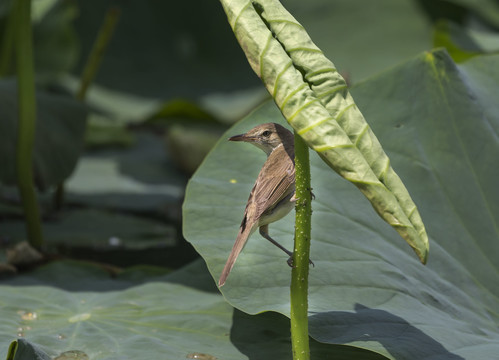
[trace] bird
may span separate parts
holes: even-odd
[[[292,261],[293,253],[271,238],[268,230],[270,224],[286,216],[295,206],[296,199],[295,192],[294,136],[292,132],[277,123],[265,123],[254,127],[246,133],[230,137],[228,141],[240,141],[249,143],[261,149],[267,154],[267,158],[260,172],[250,193],[236,240],[218,281],[219,288],[224,285],[240,253],[250,237],[258,227],[260,235],[282,250],[289,256],[288,265],[293,266]]]

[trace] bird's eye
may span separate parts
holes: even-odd
[[[262,134],[262,136],[267,137],[269,137],[271,135],[271,131],[266,130],[266,132],[265,130]]]

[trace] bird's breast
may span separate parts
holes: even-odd
[[[258,225],[261,226],[269,224],[279,220],[288,214],[295,206],[295,202],[291,200],[296,192],[293,191],[285,197],[278,202],[275,206],[271,208],[266,210],[259,218]]]

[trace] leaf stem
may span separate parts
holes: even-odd
[[[38,203],[33,180],[33,153],[36,125],[36,105],[32,37],[31,20],[30,16],[31,10],[31,0],[15,0],[12,15],[16,17],[15,26],[15,33],[16,61],[18,84],[18,98],[19,116],[16,155],[16,164],[17,182],[26,219],[28,238],[31,245],[36,248],[41,248],[44,244]]]
[[[308,285],[309,263],[311,228],[311,196],[310,173],[309,152],[308,147],[299,135],[295,132],[295,153],[296,203],[295,238],[293,260],[293,264],[290,294],[291,309],[290,314],[292,347],[294,360],[309,360],[310,358],[308,327]]]
[[[121,11],[118,7],[112,6],[114,7],[109,8],[104,19],[91,51],[85,65],[81,78],[80,86],[76,96],[78,100],[83,101],[85,98],[87,90],[94,78],[100,66],[104,53],[113,34],[120,15]]]
[[[10,13],[6,20],[3,31],[3,38],[1,44],[2,44],[0,54],[0,78],[5,77],[8,75],[11,69],[11,65],[13,54],[14,49],[15,29],[16,28],[15,23],[16,14],[15,13],[15,8],[11,0],[5,6],[10,9]]]

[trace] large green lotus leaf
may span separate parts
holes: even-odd
[[[125,290],[101,292],[83,288],[78,291],[66,291],[45,285],[41,286],[1,286],[2,297],[0,333],[3,340],[0,346],[0,353],[5,354],[10,341],[19,336],[25,337],[53,357],[65,351],[83,351],[91,359],[107,359],[184,358],[191,353],[207,353],[219,358],[236,359],[241,358],[240,352],[230,344],[229,336],[231,323],[232,309],[218,294],[201,291],[183,285],[161,282],[155,282],[131,287]],[[61,268],[57,266],[54,271],[65,271],[67,281],[75,281],[77,275],[82,275],[74,265]],[[101,270],[101,277],[95,281],[112,282],[108,274]]]
[[[84,106],[75,100],[64,96],[37,92],[37,116],[35,142],[33,154],[33,164],[35,171],[35,180],[39,188],[44,189],[48,187],[57,185],[66,179],[73,171],[83,146],[83,138],[87,112]],[[15,165],[15,153],[17,134],[17,87],[15,81],[1,80],[0,85],[0,165],[0,183],[11,184],[16,184]]]
[[[499,173],[498,106],[494,96],[499,92],[499,56],[477,57],[457,67],[445,51],[423,54],[359,85],[351,91],[359,107],[369,121],[391,159],[394,167],[410,191],[426,224],[432,249],[427,266],[421,265],[404,242],[374,214],[368,203],[356,189],[325,166],[315,153],[311,153],[313,201],[311,258],[316,265],[310,272],[310,334],[319,341],[365,347],[393,359],[492,359],[499,351],[498,315],[499,311],[499,247],[497,222],[499,218]],[[184,235],[204,258],[214,278],[218,278],[236,237],[247,197],[266,155],[249,144],[231,143],[222,138],[189,183],[184,204]],[[269,310],[289,315],[290,270],[283,252],[255,234],[240,256],[222,292],[231,304],[249,314]],[[272,121],[285,122],[273,103],[268,102],[230,130],[225,136],[241,133],[260,123]],[[270,226],[270,235],[288,247],[292,247],[293,217],[289,216]]]
[[[218,293],[203,263],[198,261],[176,272],[164,275],[161,270],[131,268],[113,277],[100,267],[89,264],[64,261],[43,266],[32,273],[18,276],[0,284],[1,297],[0,350],[1,356],[8,353],[9,343],[18,337],[16,359],[23,360],[32,360],[35,355],[42,359],[65,355],[69,359],[106,359],[183,359],[187,358],[231,360],[248,359],[291,359],[291,349],[289,337],[289,321],[279,314],[273,313],[251,316],[231,308]],[[380,360],[385,358],[380,355],[346,346],[332,346],[311,342],[312,355],[322,359],[333,358],[343,360],[353,359]],[[11,347],[9,354],[14,354]]]
[[[470,89],[472,94],[476,94],[474,100],[478,103],[490,120],[489,123],[492,133],[499,134],[499,122],[497,119],[499,112],[499,103],[496,94],[499,76],[499,69],[497,66],[497,56],[482,56],[473,59],[473,60],[460,65],[460,68],[466,76],[467,84]]]

